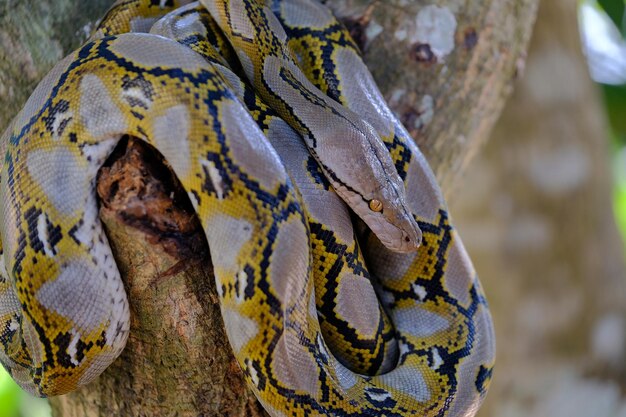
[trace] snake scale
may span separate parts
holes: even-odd
[[[471,416],[476,413],[490,382],[494,358],[494,334],[486,299],[461,240],[451,224],[442,195],[426,160],[385,102],[349,34],[324,5],[315,0],[117,0],[87,43],[59,63],[42,81],[0,140],[0,362],[23,388],[39,397],[64,394],[92,381],[122,352],[129,332],[128,298],[98,217],[95,184],[97,172],[123,136],[130,135],[152,144],[169,162],[187,192],[204,229],[210,249],[225,327],[232,349],[251,389],[271,416]]]

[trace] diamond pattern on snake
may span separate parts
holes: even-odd
[[[0,362],[23,388],[39,397],[65,394],[94,380],[123,350],[129,331],[129,301],[98,216],[95,188],[97,171],[123,136],[130,135],[150,143],[166,158],[190,196],[209,243],[225,327],[233,352],[251,389],[271,416],[470,416],[476,413],[489,384],[494,358],[494,333],[488,306],[471,262],[452,224],[438,184],[425,158],[386,104],[349,33],[324,5],[315,0],[214,0],[190,1],[117,0],[87,43],[63,60],[45,77],[0,140]]]

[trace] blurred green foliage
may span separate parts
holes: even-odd
[[[18,416],[21,397],[20,389],[1,366],[0,368],[0,417],[14,417]]]
[[[11,378],[0,365],[0,417],[51,417],[50,409],[47,401],[42,399],[35,398],[23,392],[20,388]]]
[[[617,86],[609,85],[602,86],[611,129],[611,134],[615,152],[615,185],[615,210],[618,224],[624,237],[626,238],[626,85]],[[599,3],[607,13],[626,38],[626,0],[599,0]]]
[[[621,29],[622,33],[626,35],[626,0],[598,0],[598,2],[611,18],[617,27]]]
[[[617,146],[626,146],[626,85],[618,86],[604,85],[603,90],[612,132]]]
[[[618,225],[622,232],[622,236],[626,237],[626,182],[623,178],[618,180],[616,186],[615,205],[615,209]]]

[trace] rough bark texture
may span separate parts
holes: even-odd
[[[108,0],[92,0],[88,1],[66,0],[43,1],[29,0],[0,0],[0,109],[0,132],[4,130],[8,123],[21,108],[39,81],[61,58],[69,53],[87,39],[97,17],[103,15],[112,2]]]
[[[102,215],[130,294],[132,314],[132,336],[122,357],[95,383],[74,394],[51,401],[55,416],[187,416],[258,415],[259,408],[242,386],[239,372],[226,345],[208,264],[194,255],[197,247],[181,250],[178,239],[163,241],[163,227],[183,226],[183,234],[192,235],[184,208],[168,224],[161,215],[164,208],[177,206],[162,200],[143,214],[157,214],[151,222],[128,222],[129,218],[144,213],[135,204],[136,187],[170,195],[149,179],[125,182],[123,189],[132,193],[115,196],[123,205],[104,207]],[[476,2],[457,0],[438,1],[436,5],[404,0],[327,0],[328,4],[342,17],[364,49],[366,59],[384,93],[423,149],[447,192],[489,133],[523,63],[538,0],[499,0]],[[0,6],[0,105],[5,110],[0,116],[0,131],[21,107],[36,83],[55,62],[86,38],[88,29],[109,4],[109,0],[90,1],[64,0],[46,3],[25,0]],[[132,170],[151,172],[138,157],[134,145],[127,159],[126,175],[118,165],[113,173],[115,181],[133,179]],[[104,195],[111,194],[111,184],[100,183]]]
[[[486,290],[495,321],[498,351],[494,379],[486,403],[478,414],[482,417],[626,417],[626,274],[623,246],[615,226],[612,205],[607,126],[597,86],[589,79],[579,44],[575,7],[571,0],[549,0],[541,3],[534,37],[530,48],[526,71],[486,147],[468,170],[451,210]]]

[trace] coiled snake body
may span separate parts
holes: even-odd
[[[461,242],[450,223],[445,204],[428,164],[384,101],[349,35],[325,7],[313,0],[204,0],[200,3],[121,0],[114,5],[88,43],[57,65],[45,78],[0,140],[0,361],[18,383],[34,395],[61,395],[93,380],[119,355],[127,339],[129,324],[128,299],[99,220],[94,188],[97,171],[124,134],[140,138],[155,146],[169,162],[188,193],[203,226],[210,248],[225,326],[233,351],[253,391],[271,416],[471,416],[477,411],[490,379],[494,352],[491,318],[477,278]],[[361,218],[352,220],[348,207]]]

